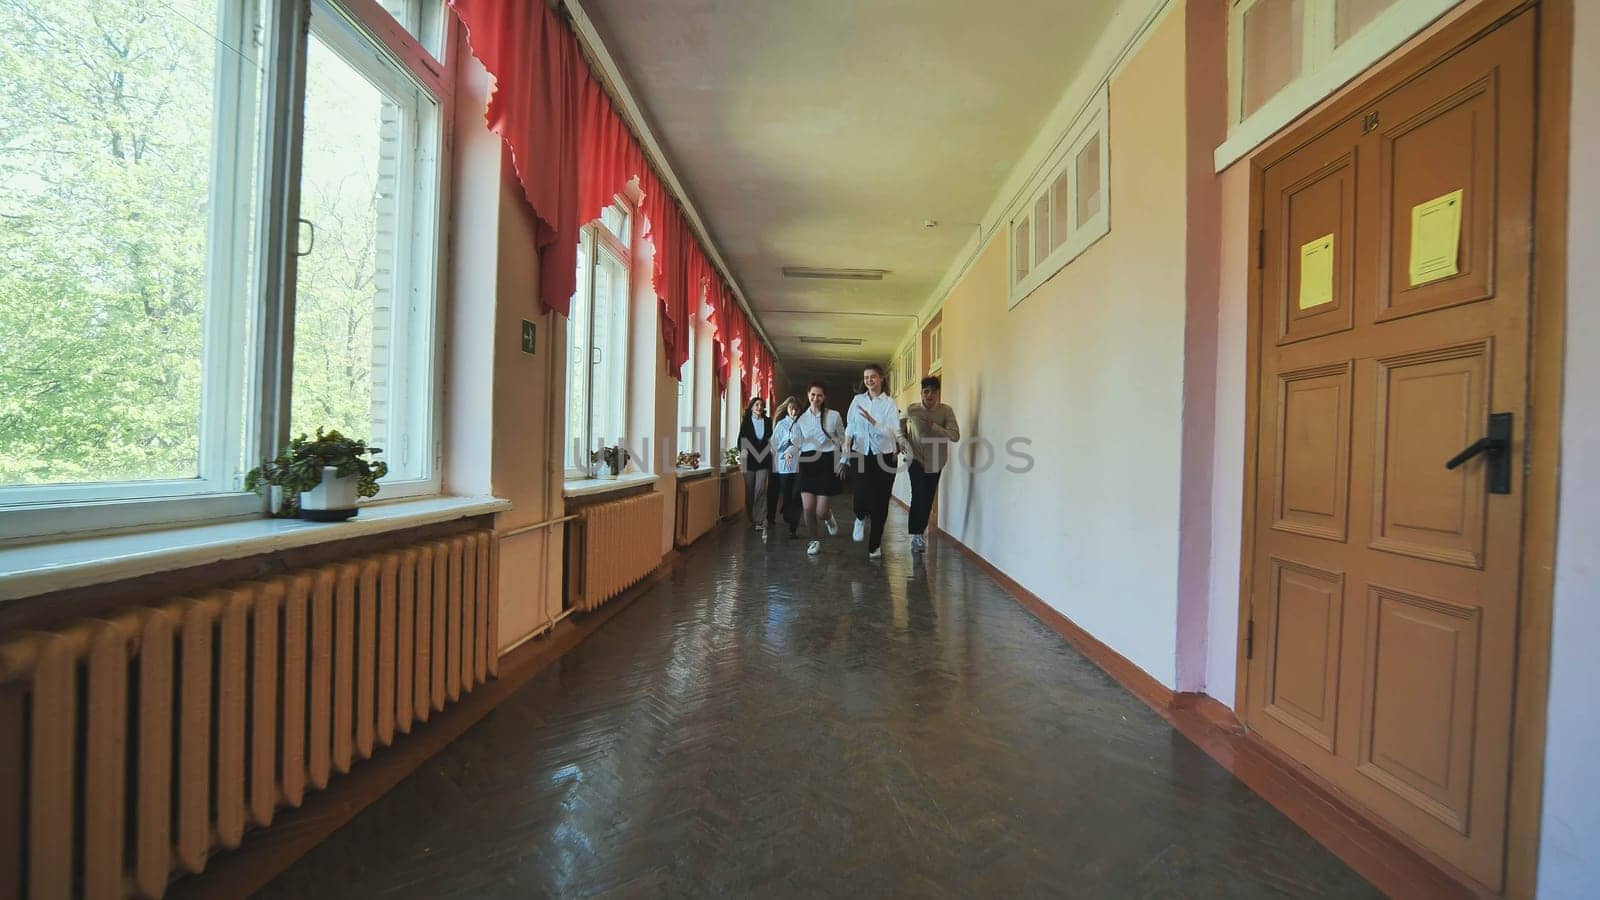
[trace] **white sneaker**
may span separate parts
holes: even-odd
[[[835,518],[832,512],[830,512],[825,524],[827,532],[831,536],[837,535],[838,531],[838,526]]]
[[[923,552],[926,548],[926,543],[925,538],[921,535],[912,535],[910,539],[911,548],[913,552]]]
[[[806,551],[808,555],[816,556],[820,554],[821,544],[819,540],[811,540]]]
[[[857,518],[854,523],[853,534],[853,540],[856,542],[862,542],[865,538],[865,519]]]
[[[880,548],[869,551],[868,558],[876,560],[882,558],[882,551],[880,546]]]

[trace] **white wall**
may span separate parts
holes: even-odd
[[[1177,614],[1180,424],[1185,317],[1185,20],[1181,9],[1167,15],[1110,83],[1110,233],[1014,308],[1007,309],[1006,240],[991,241],[942,305],[944,396],[962,422],[962,458],[970,464],[978,436],[993,443],[997,460],[983,473],[958,464],[944,475],[938,525],[1159,681],[1174,687]],[[1007,472],[1006,442],[1015,437],[1031,438],[1035,467],[1027,473]]]

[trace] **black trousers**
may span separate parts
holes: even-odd
[[[941,472],[927,472],[920,463],[914,460],[909,465],[909,475],[912,498],[910,505],[908,532],[912,535],[924,535],[936,494]]]
[[[776,479],[775,483],[769,481],[767,523],[772,524],[775,520],[775,512],[781,507],[783,519],[793,532],[798,526],[803,512],[800,494],[798,473],[790,474],[780,474],[774,473],[772,477]]]
[[[869,552],[880,546],[897,469],[896,458],[893,453],[860,456],[857,461],[857,476],[854,489],[855,518],[859,519],[870,516],[871,520],[868,548]]]

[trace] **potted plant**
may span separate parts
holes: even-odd
[[[381,449],[367,446],[364,441],[348,438],[336,430],[326,431],[319,427],[313,440],[303,433],[289,442],[276,458],[265,461],[246,475],[246,489],[258,492],[268,486],[280,488],[284,498],[278,514],[286,516],[298,515],[311,521],[341,521],[357,515],[357,498],[375,496],[379,491],[378,481],[388,473],[386,462],[365,459],[369,455],[381,453]]]
[[[609,480],[614,479],[622,472],[631,458],[629,452],[623,446],[609,446],[591,452],[591,465],[597,467],[596,477]]]
[[[739,468],[740,462],[740,453],[738,447],[731,447],[726,450],[725,457],[725,468],[730,469],[735,469]]]
[[[700,460],[701,455],[699,451],[680,451],[677,456],[676,465],[680,468],[694,469],[699,468]]]

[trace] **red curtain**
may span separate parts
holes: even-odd
[[[507,143],[519,181],[537,220],[535,248],[540,255],[540,308],[567,315],[576,285],[576,251],[582,226],[597,217],[635,176],[640,180],[642,236],[653,244],[652,285],[657,296],[667,358],[667,374],[678,379],[689,354],[690,317],[698,310],[702,291],[706,291],[716,351],[714,367],[720,386],[728,383],[733,345],[748,330],[742,314],[692,233],[678,204],[670,201],[636,141],[583,58],[575,35],[546,3],[535,0],[449,0],[466,29],[469,46],[496,82],[486,112],[487,125]]]
[[[575,287],[577,234],[581,223],[578,211],[577,182],[579,152],[578,79],[588,74],[574,35],[546,3],[487,0],[450,0],[465,28],[473,51],[496,81],[486,111],[487,126],[507,143],[522,190],[537,217],[535,245],[541,257],[540,298],[541,308],[567,314]]]

